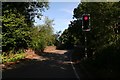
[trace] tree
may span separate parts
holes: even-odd
[[[43,49],[47,46],[54,45],[55,38],[56,37],[52,35],[54,35],[53,32],[53,20],[50,20],[47,16],[44,21],[44,24],[43,25],[39,25],[33,28],[33,30],[31,36],[32,39],[31,46],[34,50],[39,50],[43,51]]]
[[[70,23],[68,29],[64,30],[65,31],[61,34],[60,39],[65,45],[71,46],[71,48],[76,45],[80,45],[81,44],[82,46],[83,40],[83,35],[84,37],[82,30],[82,21],[78,19],[79,20],[70,21]]]
[[[30,45],[30,41],[32,40],[30,36],[32,34],[30,33],[33,27],[34,18],[36,15],[39,19],[42,15],[41,12],[45,10],[45,8],[48,8],[48,3],[42,2],[12,2],[14,3],[8,2],[3,2],[2,5],[3,10],[2,11],[2,39],[3,53],[4,51],[6,52],[11,50],[15,51],[19,51],[17,50],[24,48],[28,48]]]
[[[15,13],[18,13],[25,16],[25,21],[28,25],[29,23],[29,28],[32,24],[33,26],[34,19],[37,15],[37,18],[41,19],[42,13],[44,11],[46,10],[44,9],[49,9],[48,2],[40,2],[34,1],[36,2],[11,2],[13,3],[9,2],[3,2],[2,5],[2,9],[3,13],[2,11],[3,15],[5,11],[8,11],[8,15],[9,14],[9,10],[14,11],[15,9]],[[6,12],[5,14],[7,14]]]
[[[79,5],[74,11],[74,17],[76,18],[80,18],[82,14],[87,13],[89,13],[91,18],[91,27],[92,29],[89,36],[93,36],[94,37],[89,40],[91,40],[89,46],[91,46],[91,43],[94,44],[94,48],[99,51],[101,49],[109,45],[113,45],[111,44],[113,41],[113,44],[116,38],[112,36],[116,36],[115,35],[113,31],[114,25],[115,24],[117,23],[120,9],[118,3],[83,3]]]
[[[103,75],[104,72],[104,76],[99,76],[104,78],[109,75],[110,79],[114,75],[118,77],[120,76],[116,74],[120,74],[120,73],[116,71],[119,71],[120,64],[119,66],[120,60],[120,41],[120,34],[116,34],[114,30],[116,28],[115,26],[119,21],[118,17],[120,16],[120,4],[119,6],[120,2],[116,3],[111,2],[107,3],[101,3],[103,2],[96,3],[98,2],[91,3],[93,2],[87,3],[88,2],[83,2],[79,4],[77,8],[74,9],[74,13],[73,17],[77,19],[78,20],[81,18],[83,14],[90,14],[91,30],[90,32],[86,32],[87,40],[87,47],[88,51],[87,53],[89,54],[94,52],[94,55],[91,56],[84,61],[83,62],[85,65],[90,66],[96,71],[93,72],[98,72],[95,74],[99,75]],[[82,31],[83,35],[81,33],[79,40],[79,41],[83,43],[85,43],[81,41],[83,40],[84,42],[84,34]],[[71,33],[73,28],[77,30],[77,28],[75,28],[75,25],[72,25],[72,28],[70,32],[68,29],[68,33]],[[74,35],[77,31],[76,32],[73,30]],[[78,22],[77,22],[77,24],[81,24]],[[70,40],[69,38],[66,39]],[[102,73],[99,73],[100,72]]]
[[[67,43],[69,40],[71,44],[72,41],[74,43],[73,44],[77,44],[84,45],[84,32],[82,30],[82,24],[80,18],[81,18],[83,14],[90,14],[91,31],[86,33],[87,35],[87,46],[90,48],[92,48],[99,52],[100,49],[101,51],[101,49],[110,45],[114,45],[116,40],[116,38],[113,29],[114,31],[114,25],[118,22],[118,18],[120,11],[119,5],[118,4],[120,3],[96,3],[90,2],[92,3],[82,2],[84,3],[80,3],[77,8],[75,8],[73,12],[74,12],[73,18],[75,18],[78,20],[71,21],[71,24],[69,24],[68,31],[66,32],[70,34],[65,34],[63,33],[67,31],[66,30],[62,33],[67,36]],[[69,37],[68,36],[71,36],[71,38]],[[74,39],[76,40],[73,40]],[[79,42],[76,42],[77,41]]]

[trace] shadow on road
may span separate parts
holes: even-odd
[[[60,79],[68,79],[77,80],[77,79],[72,68],[70,63],[65,64],[64,62],[69,61],[69,57],[67,56],[70,56],[69,51],[68,52],[64,54],[59,54],[47,53],[43,53],[40,55],[44,57],[48,59],[42,61],[38,60],[33,60],[21,61],[20,63],[16,64],[16,66],[18,65],[22,65],[13,69],[4,70],[2,74],[2,79],[57,79],[55,80]]]

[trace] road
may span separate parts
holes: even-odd
[[[28,80],[32,79],[36,80],[37,79],[43,79],[41,80],[48,79],[55,79],[55,80],[59,79],[63,80],[64,79],[79,80],[79,79],[78,75],[76,75],[77,73],[73,67],[75,66],[71,65],[70,56],[69,58],[70,52],[71,51],[62,51],[61,50],[62,54],[56,54],[46,53],[42,54],[42,56],[47,58],[49,59],[41,61],[39,60],[35,60],[23,61],[20,63],[18,63],[22,65],[22,66],[12,69],[4,70],[2,74],[2,79],[30,79]],[[57,51],[58,53],[60,52],[58,51]]]

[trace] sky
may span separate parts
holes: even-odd
[[[80,2],[50,2],[49,5],[50,8],[48,10],[44,10],[46,11],[42,13],[43,15],[42,20],[40,20],[36,18],[35,19],[35,23],[33,24],[38,25],[43,24],[44,18],[46,16],[48,16],[48,18],[54,20],[54,22],[52,22],[56,25],[53,25],[54,30],[54,34],[55,33],[59,31],[63,31],[62,32],[66,29],[68,28],[68,23],[69,25],[71,20],[72,22],[73,18],[73,12],[74,8],[78,8],[77,7]]]

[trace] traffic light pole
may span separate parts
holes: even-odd
[[[85,40],[85,60],[88,56],[87,53],[88,55],[87,50],[87,31],[88,33],[91,29],[90,28],[90,14],[83,14],[82,17],[82,31],[84,32]]]
[[[85,36],[85,58],[87,58],[87,39],[86,32],[84,32]]]

